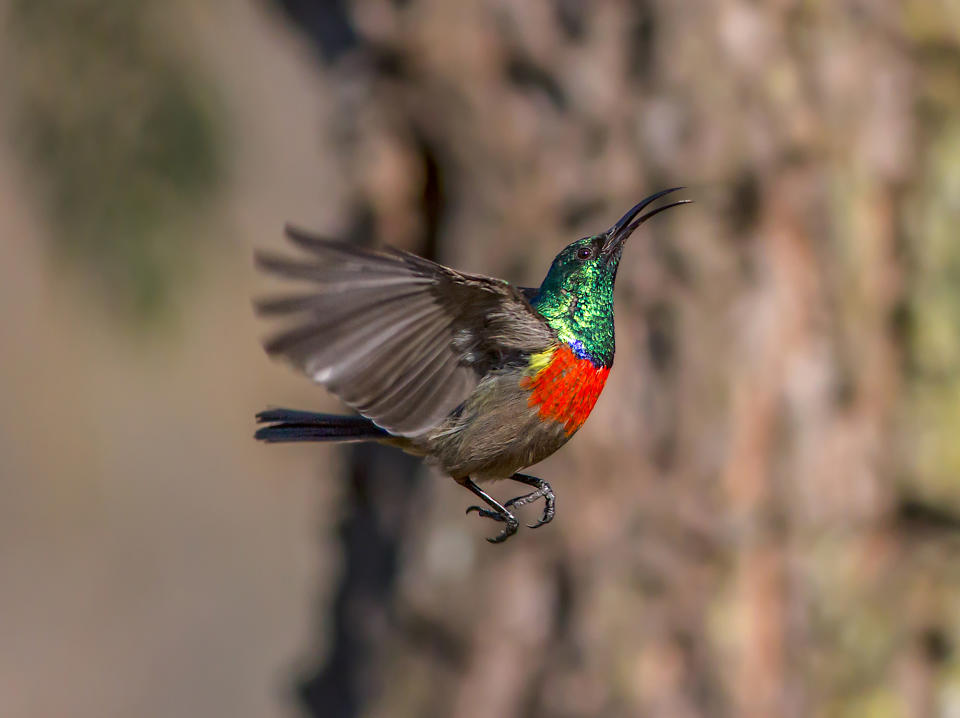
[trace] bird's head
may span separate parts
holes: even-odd
[[[680,200],[643,213],[644,209],[661,197],[684,188],[676,187],[655,193],[641,201],[624,214],[618,222],[605,232],[579,239],[564,248],[554,260],[540,290],[541,294],[548,292],[570,297],[584,296],[607,288],[611,290],[626,241],[638,227],[652,217],[670,208],[688,203],[692,200]]]
[[[680,200],[643,213],[644,209],[660,197],[683,188],[676,187],[653,194],[632,207],[618,222],[605,232],[580,239],[570,244],[559,253],[552,264],[532,303],[557,332],[559,338],[599,364],[611,365],[614,348],[613,325],[613,287],[625,242],[642,223],[668,209],[691,201]]]

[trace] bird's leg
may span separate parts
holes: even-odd
[[[486,539],[492,543],[501,543],[516,533],[519,523],[515,516],[482,489],[468,477],[457,481],[479,497],[493,509],[488,510],[475,505],[468,507],[466,512],[468,515],[471,511],[475,511],[481,516],[506,523],[502,531],[495,537]]]
[[[536,477],[515,472],[510,478],[524,484],[535,487],[536,490],[528,494],[511,499],[504,503],[505,508],[524,505],[541,497],[545,499],[545,507],[541,518],[536,524],[527,525],[531,528],[536,528],[552,521],[555,515],[555,495],[550,485],[545,481]]]

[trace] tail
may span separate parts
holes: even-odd
[[[388,437],[388,433],[368,419],[358,416],[345,416],[284,409],[272,409],[256,414],[257,423],[269,424],[258,429],[255,434],[256,439],[271,443],[282,442],[321,441],[354,441],[375,440]]]

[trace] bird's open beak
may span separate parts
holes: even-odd
[[[646,207],[664,195],[683,189],[685,187],[673,187],[656,193],[646,198],[627,211],[619,221],[605,233],[606,239],[601,251],[604,256],[611,258],[619,256],[625,242],[639,226],[652,217],[672,207],[693,202],[690,200],[680,200],[654,209],[644,214],[640,214]]]

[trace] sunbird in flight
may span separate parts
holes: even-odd
[[[339,397],[359,414],[350,416],[271,408],[258,414],[256,438],[268,442],[331,441],[372,441],[395,446],[426,459],[482,500],[487,507],[470,506],[467,510],[503,524],[501,532],[488,540],[499,544],[518,532],[518,521],[511,509],[544,498],[543,514],[533,529],[553,520],[556,496],[547,481],[518,471],[541,461],[562,447],[585,422],[605,385],[614,357],[614,285],[625,242],[650,217],[690,200],[675,201],[643,213],[656,199],[683,188],[676,187],[653,194],[631,208],[608,231],[576,240],[558,253],[539,288],[518,287],[496,278],[464,273],[397,249],[374,250],[318,237],[288,226],[287,239],[308,254],[308,259],[292,259],[264,252],[256,253],[256,262],[264,271],[308,284],[306,290],[256,301],[258,313],[290,319],[291,325],[264,344],[269,355],[282,358]],[[529,486],[533,490],[501,504],[480,487],[482,482],[505,477]]]

